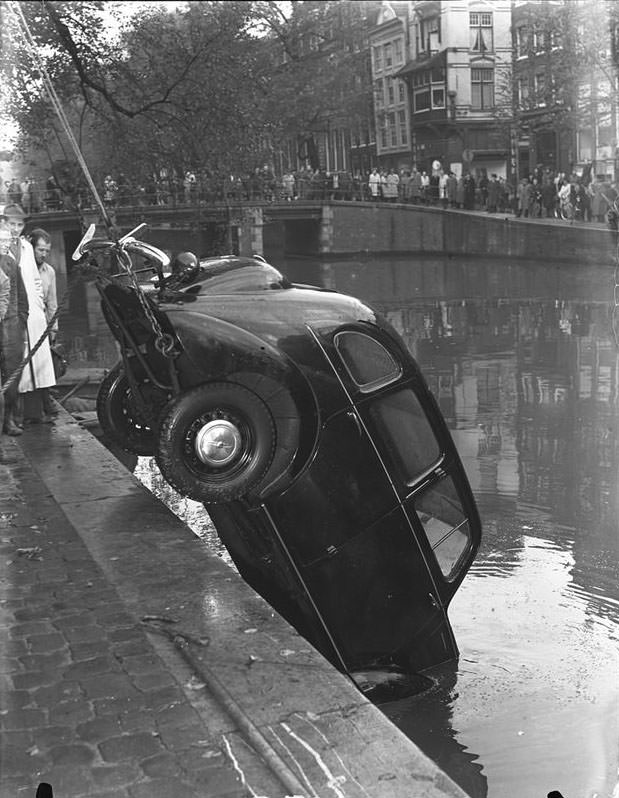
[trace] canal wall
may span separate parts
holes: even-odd
[[[176,209],[168,209],[169,222],[164,226],[158,218],[149,219],[150,209],[124,209],[119,224],[124,233],[143,220],[148,224],[144,239],[173,254],[189,249],[202,257],[212,253],[214,244],[228,246],[244,255],[261,254],[275,261],[289,255],[316,257],[348,256],[359,254],[425,254],[536,260],[569,263],[608,263],[615,251],[615,236],[602,223],[569,223],[555,219],[522,219],[509,214],[491,214],[431,207],[381,203],[352,202],[320,203],[276,203],[267,208],[247,205],[236,213],[232,225],[223,223],[213,212],[201,220],[176,219]],[[76,214],[57,212],[41,214],[29,221],[27,230],[38,225],[48,230],[52,238],[52,262],[62,280],[72,269],[70,256],[81,237],[80,222]]]
[[[316,244],[316,254],[323,256],[363,253],[383,254],[392,253],[423,253],[532,259],[571,262],[607,262],[614,251],[615,234],[602,225],[588,223],[570,224],[557,219],[537,220],[520,219],[510,214],[493,214],[401,205],[357,203],[338,203],[324,206]]]

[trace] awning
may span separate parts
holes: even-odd
[[[447,51],[446,49],[423,59],[417,59],[406,64],[402,69],[395,73],[394,77],[398,77],[402,78],[410,74],[423,70],[431,69],[437,67],[445,68],[446,64],[446,55]]]

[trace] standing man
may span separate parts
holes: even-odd
[[[23,225],[23,216],[19,216],[19,212],[24,213],[19,206],[13,204],[6,206],[0,225],[0,267],[9,280],[9,300],[0,325],[0,370],[4,387],[4,407],[2,433],[12,436],[22,435],[22,430],[18,422],[20,407],[20,400],[18,386],[21,375],[20,365],[23,359],[26,347],[26,328],[29,312],[29,303],[24,283],[21,274],[18,257],[21,253],[19,234]],[[11,223],[7,217],[12,208],[17,216]]]
[[[40,341],[40,346],[23,369],[18,387],[19,393],[24,395],[24,420],[29,420],[34,422],[51,421],[43,411],[41,389],[48,388],[56,384],[48,336],[44,335],[47,325],[41,277],[37,268],[31,243],[21,236],[25,220],[25,214],[22,208],[14,203],[4,207],[3,214],[9,225],[13,238],[11,251],[17,264],[27,299],[28,309],[25,333],[26,341],[26,353],[30,354]],[[8,421],[5,417],[5,430]],[[20,434],[14,432],[8,434]]]
[[[48,232],[40,228],[36,228],[31,233],[29,238],[33,248],[35,260],[41,280],[46,321],[49,326],[58,309],[55,270],[47,261],[51,248],[51,238]],[[40,388],[43,416],[53,416],[57,414],[50,395],[49,388]],[[49,340],[51,345],[55,344],[58,331],[58,321],[56,317],[49,332]]]
[[[370,196],[372,200],[378,200],[380,197],[380,191],[381,179],[379,174],[377,168],[374,168],[371,173],[368,179],[368,184]]]
[[[2,268],[2,264],[9,255],[11,240],[11,234],[9,226],[6,222],[0,222],[0,433],[2,432],[4,425],[5,404],[4,393],[2,389],[3,377],[3,354],[4,350],[3,341],[3,323],[11,307],[11,280]],[[0,449],[0,462],[3,455]]]

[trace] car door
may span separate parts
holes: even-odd
[[[435,598],[436,588],[424,553],[414,537],[405,511],[370,437],[359,423],[354,409],[330,417],[321,431],[319,447],[310,465],[288,490],[268,503],[269,517],[302,583],[330,636],[346,670],[351,671],[376,665],[398,665],[408,669],[419,670],[455,656],[455,645],[444,610]]]

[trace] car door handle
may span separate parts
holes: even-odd
[[[432,593],[429,593],[428,596],[431,605],[436,609],[440,609],[440,604]]]

